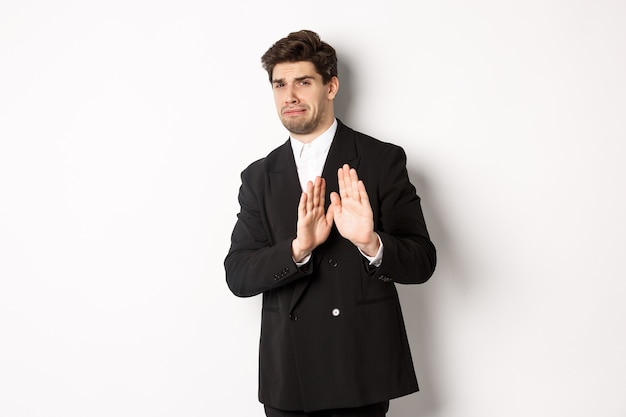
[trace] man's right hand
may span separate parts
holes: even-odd
[[[301,194],[298,210],[297,232],[297,236],[292,242],[292,256],[297,263],[307,257],[314,249],[325,241],[328,237],[333,224],[333,210],[324,211],[326,183],[324,179],[318,176],[313,184],[310,180],[307,184],[307,190]]]

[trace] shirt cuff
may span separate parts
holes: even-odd
[[[312,254],[313,253],[309,253],[308,255],[299,262],[294,261],[297,267],[300,267],[305,265],[310,261]]]
[[[372,257],[365,254],[359,249],[359,252],[369,261],[369,265],[371,266],[378,267],[381,265],[383,256],[383,244],[381,239],[379,235],[377,234],[376,233],[379,243],[379,248],[375,256]]]

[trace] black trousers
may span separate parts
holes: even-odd
[[[266,405],[265,408],[266,417],[385,417],[389,407],[389,401],[384,401],[386,402],[377,403],[361,407],[355,408],[325,410],[308,413],[301,411],[286,411],[273,408]]]

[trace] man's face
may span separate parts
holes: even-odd
[[[290,133],[297,139],[306,142],[314,139],[330,127],[334,119],[333,100],[338,90],[338,80],[334,76],[327,84],[323,84],[322,76],[316,72],[314,65],[307,61],[279,63],[273,68],[272,81],[275,102],[280,120]]]

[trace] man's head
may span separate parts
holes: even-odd
[[[337,93],[339,84],[337,76],[337,61],[335,51],[331,46],[321,40],[315,32],[305,30],[294,32],[274,44],[262,57],[263,66],[267,71],[273,87],[275,103],[280,120],[294,138],[306,143],[313,140],[330,127],[334,120],[334,110],[333,101]]]

